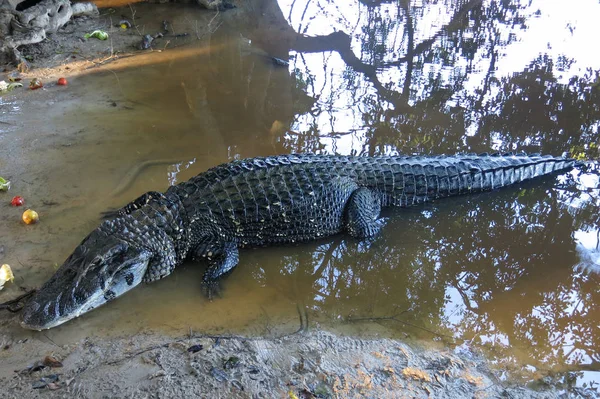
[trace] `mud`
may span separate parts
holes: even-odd
[[[323,331],[315,331],[278,338],[231,337],[204,336],[192,333],[179,339],[148,333],[117,339],[87,339],[68,345],[58,346],[40,337],[16,341],[5,335],[0,335],[0,383],[6,398],[60,397],[110,398],[169,398],[173,397],[204,398],[396,398],[402,397],[423,398],[487,398],[500,397],[523,398],[559,398],[558,392],[538,391],[505,385],[488,369],[485,360],[468,353],[455,353],[444,350],[426,350],[390,339],[362,339],[339,336]],[[51,356],[62,363],[62,367],[48,367],[29,373],[26,368],[47,356]],[[56,381],[45,386],[39,381]]]

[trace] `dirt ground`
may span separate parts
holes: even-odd
[[[176,397],[199,398],[393,398],[410,397],[461,398],[472,397],[549,398],[562,397],[558,390],[535,391],[526,387],[516,387],[498,380],[488,361],[467,352],[427,349],[390,339],[365,339],[336,335],[323,331],[308,331],[277,338],[216,336],[204,336],[194,332],[180,337],[154,332],[106,338],[89,338],[62,345],[55,344],[43,333],[15,334],[18,316],[0,311],[0,376],[1,396],[7,398],[63,397],[108,398],[165,398]],[[31,78],[38,77],[48,81],[63,75],[68,78],[125,57],[134,57],[150,51],[165,51],[200,40],[209,40],[211,34],[222,22],[223,15],[191,6],[182,7],[162,4],[138,4],[117,8],[101,9],[99,18],[76,18],[44,42],[21,49],[33,69],[21,75],[26,86]],[[83,39],[83,34],[102,28],[109,33],[109,40]],[[143,34],[155,35],[160,32],[164,36],[156,38],[150,49],[140,49]],[[129,20],[132,27],[124,30],[116,25],[122,20]],[[10,69],[0,75],[0,80],[8,79]],[[233,16],[241,10],[226,11]],[[166,31],[163,20],[168,22]]]
[[[121,7],[100,8],[98,17],[74,17],[56,33],[48,34],[47,39],[39,43],[23,46],[18,49],[28,62],[30,69],[24,71],[23,78],[46,78],[78,74],[113,61],[145,53],[166,51],[195,42],[208,40],[210,36],[222,23],[223,13],[211,11],[193,5],[132,3]],[[84,38],[86,34],[98,30],[108,32],[108,39]],[[154,37],[147,47],[143,48],[143,38],[146,34]],[[16,71],[14,66],[1,66],[5,74]],[[236,13],[235,9],[227,11],[230,15]],[[7,77],[0,75],[1,80]]]
[[[520,387],[505,386],[493,376],[483,359],[467,354],[458,354],[447,351],[419,349],[394,340],[384,339],[370,340],[339,336],[321,331],[288,335],[281,338],[221,337],[193,334],[178,339],[150,333],[108,340],[84,340],[68,345],[58,346],[40,337],[16,341],[6,334],[0,334],[0,382],[5,398],[62,397],[109,398],[170,398],[175,397],[198,398],[403,398],[494,398],[499,397],[522,398],[554,398],[560,396],[556,391],[538,392]]]

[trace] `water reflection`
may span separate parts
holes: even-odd
[[[305,151],[355,154],[473,152],[494,150],[563,153],[587,159],[597,159],[600,119],[600,57],[588,45],[600,11],[598,2],[486,1],[431,2],[427,1],[358,1],[352,2],[279,0],[280,11],[271,12],[287,29],[284,42],[291,55],[291,71],[296,87],[316,100],[309,112],[296,115],[288,130],[276,139],[287,152]],[[282,270],[305,282],[303,302],[334,319],[371,309],[370,316],[402,315],[402,322],[422,327],[411,332],[421,336],[427,329],[485,349],[504,370],[520,370],[524,379],[536,379],[550,371],[600,371],[600,310],[598,306],[599,189],[597,169],[561,177],[552,189],[552,181],[499,194],[483,195],[401,213],[371,249],[342,239],[315,246],[313,253],[284,257],[272,273]],[[268,285],[269,273],[261,268],[254,277]]]
[[[275,286],[284,292],[293,292],[293,298],[315,312],[318,320],[336,324],[360,317],[375,318],[394,330],[409,333],[414,337],[441,339],[446,342],[483,349],[501,368],[526,380],[538,379],[550,372],[596,370],[600,355],[598,327],[600,312],[599,273],[589,273],[588,257],[581,256],[581,233],[586,232],[595,235],[594,246],[598,246],[598,188],[594,194],[594,201],[580,202],[577,209],[570,205],[570,196],[580,200],[576,192],[569,195],[561,188],[550,188],[553,184],[551,178],[542,185],[533,184],[506,191],[444,201],[421,208],[394,213],[389,224],[377,240],[369,245],[341,238],[332,239],[271,261],[268,268],[248,262],[254,279],[264,286]],[[569,189],[575,188],[575,182],[563,183]],[[288,286],[292,279],[295,289]]]
[[[404,152],[484,151],[493,148],[499,150],[575,151],[580,149],[595,157],[597,149],[586,149],[598,127],[598,98],[597,81],[600,58],[584,44],[600,11],[596,3],[584,0],[567,5],[561,2],[489,1],[439,2],[355,2],[352,7],[335,2],[279,1],[284,14],[295,31],[315,37],[289,35],[289,50],[299,52],[292,63],[296,77],[310,95],[319,99],[316,109],[295,119],[292,130],[309,134],[318,129],[323,137],[320,142],[339,152],[382,153],[398,149]],[[287,137],[290,149],[295,149],[293,137]]]

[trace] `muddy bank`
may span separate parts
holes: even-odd
[[[394,340],[380,339],[369,340],[338,336],[322,331],[295,334],[281,338],[211,337],[193,334],[178,339],[150,333],[111,340],[96,340],[86,339],[70,345],[56,346],[39,334],[25,341],[17,341],[5,335],[0,335],[0,381],[6,398],[59,397],[84,397],[89,398],[112,397],[164,398],[175,397],[200,398],[386,398],[409,397],[463,398],[470,397],[552,398],[559,397],[558,392],[537,392],[524,388],[505,386],[493,374],[483,360],[472,355],[416,348]],[[50,355],[61,363],[63,367],[45,367],[38,371],[26,370],[37,360],[41,360]]]

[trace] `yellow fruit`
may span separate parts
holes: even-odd
[[[38,222],[39,220],[39,216],[37,212],[30,209],[28,209],[23,213],[22,218],[22,220],[27,224],[33,224]]]
[[[8,281],[12,282],[14,280],[14,276],[12,271],[9,265],[7,264],[3,264],[0,268],[0,289],[2,289],[5,283]]]

